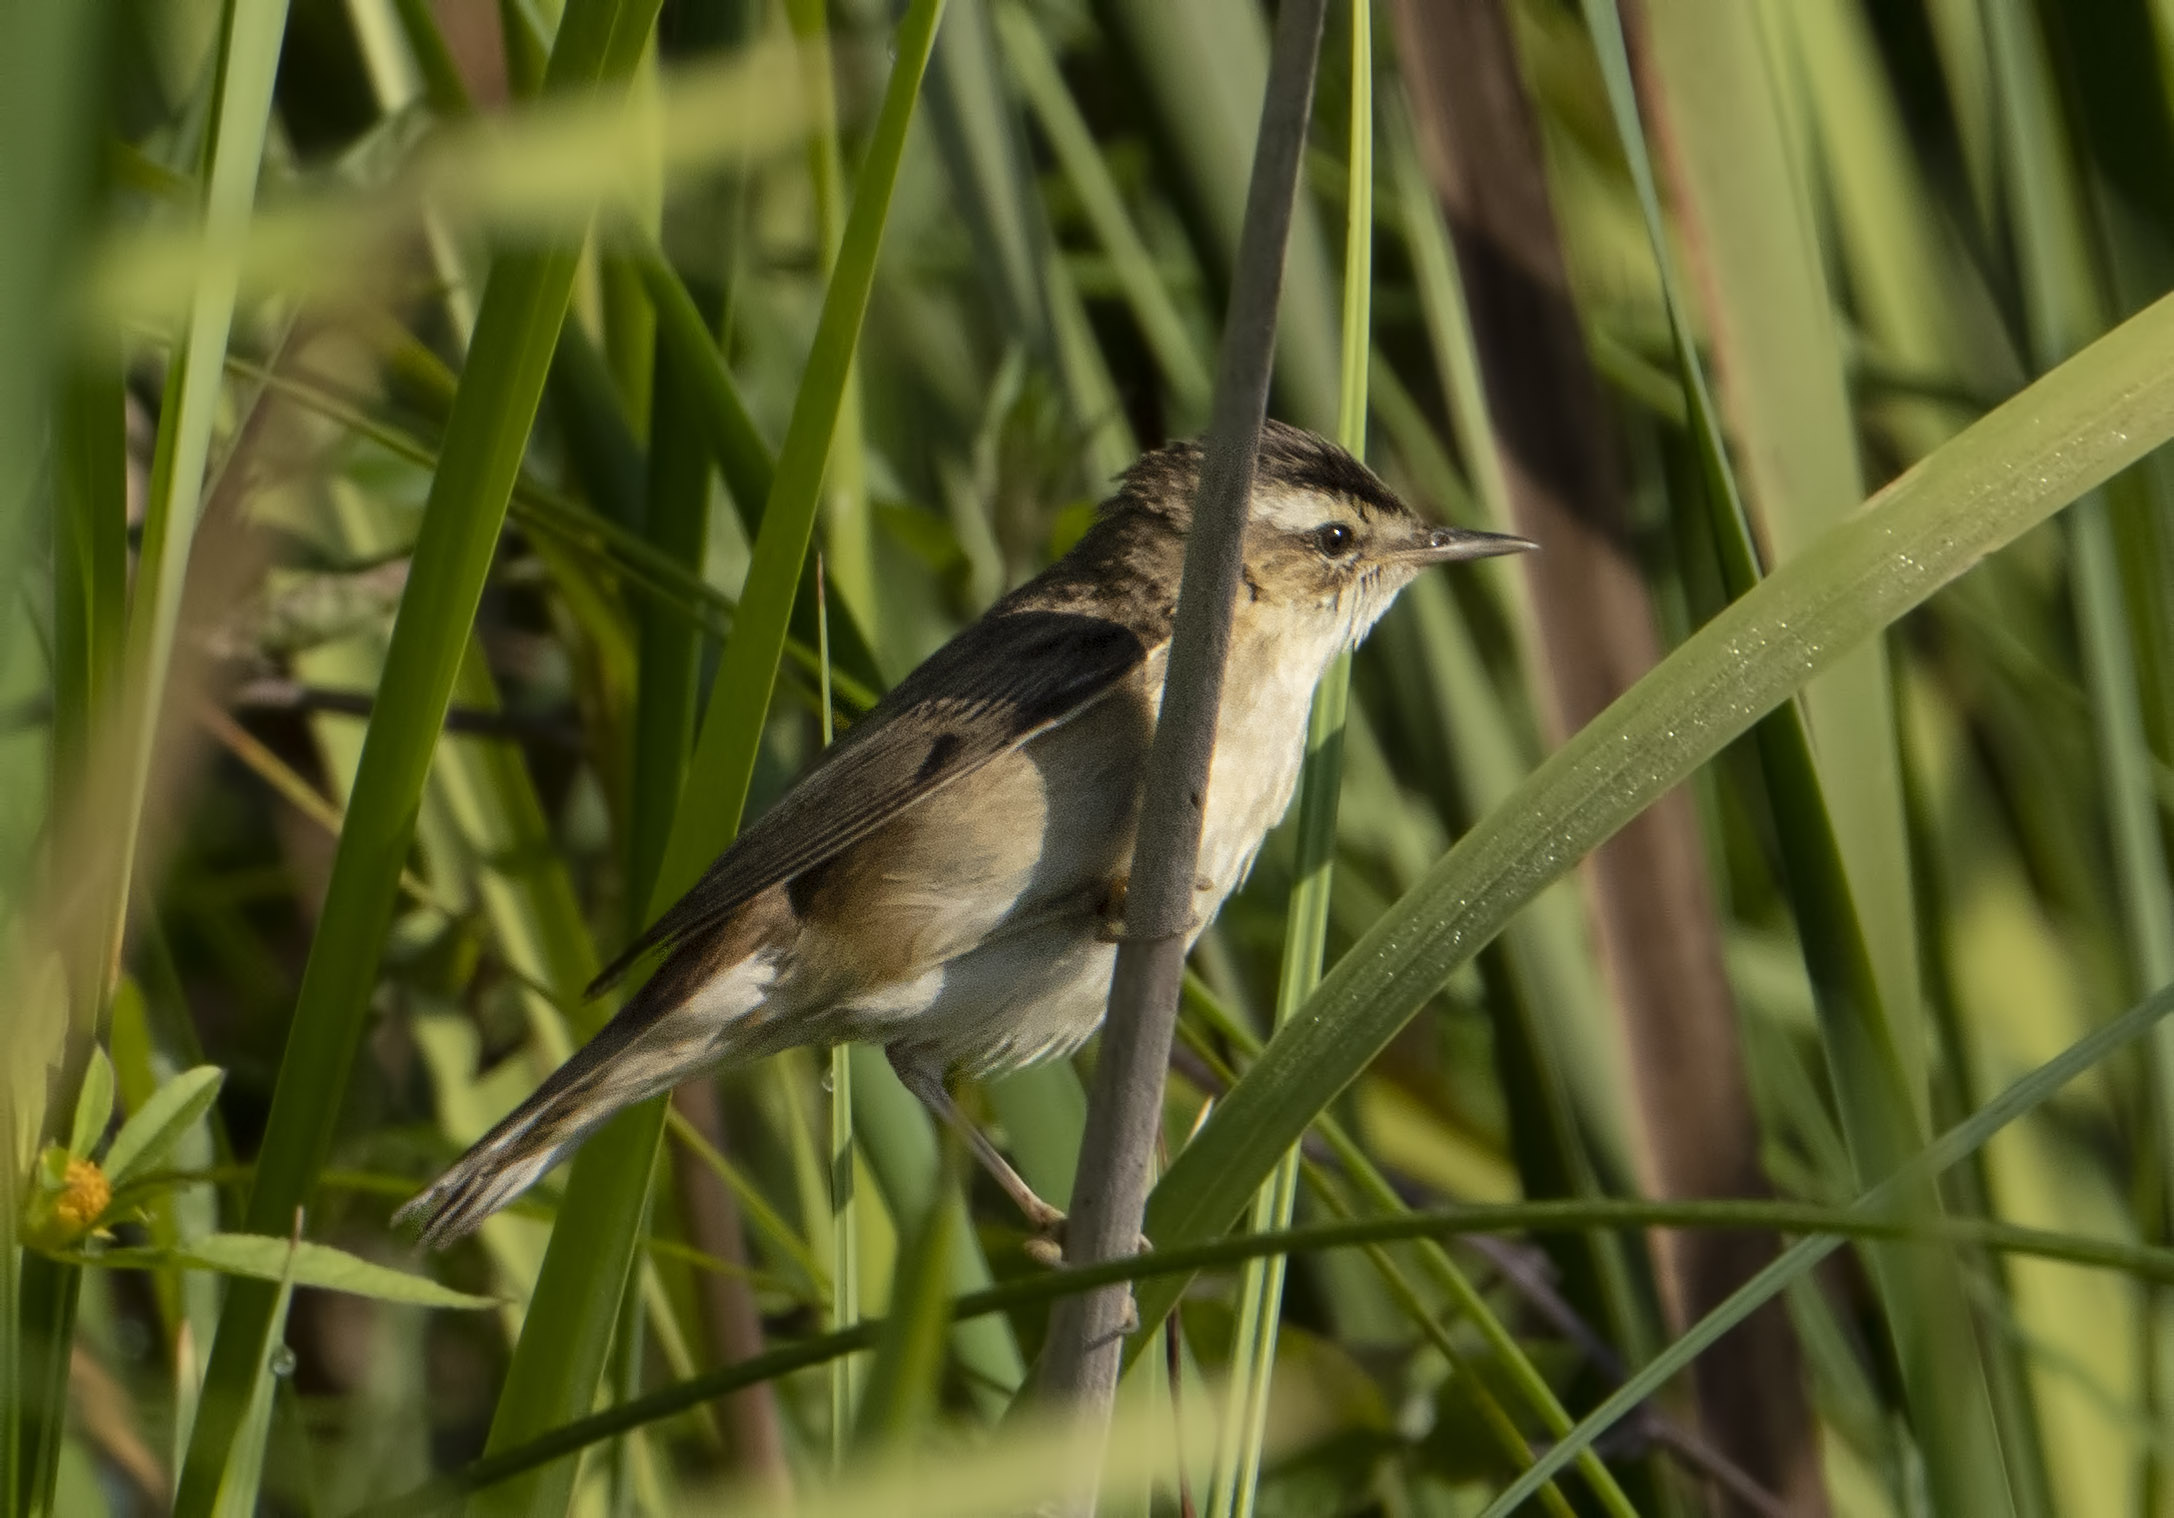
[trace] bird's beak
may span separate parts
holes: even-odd
[[[1427,564],[1466,561],[1536,550],[1539,545],[1521,536],[1444,527],[1421,531],[1408,545],[1396,550],[1396,556],[1412,563]]]

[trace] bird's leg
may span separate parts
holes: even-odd
[[[965,1140],[975,1157],[1019,1207],[1034,1231],[1024,1247],[1027,1255],[1038,1263],[1053,1268],[1062,1264],[1066,1214],[1040,1197],[987,1137],[957,1106],[940,1074],[919,1063],[897,1045],[886,1046],[886,1055],[903,1085]],[[1130,1334],[1139,1328],[1138,1308],[1128,1293],[1123,1333]],[[1153,1247],[1143,1233],[1137,1242],[1141,1253]]]
[[[979,1128],[959,1108],[939,1075],[895,1045],[888,1046],[885,1053],[904,1086],[964,1139],[976,1159],[1018,1206],[1036,1235],[1028,1244],[1028,1253],[1045,1264],[1061,1257],[1061,1236],[1066,1214],[1040,1197]]]

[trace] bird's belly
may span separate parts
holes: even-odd
[[[1094,1032],[1104,1015],[1116,950],[1086,920],[1052,921],[995,939],[949,962],[930,977],[929,1000],[908,1018],[890,1022],[879,1036],[886,1043],[902,1045],[920,1062],[957,1075],[974,1076],[1013,1070],[1071,1053]]]

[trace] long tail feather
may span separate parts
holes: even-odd
[[[525,1101],[466,1152],[438,1180],[399,1209],[394,1224],[421,1223],[421,1243],[439,1249],[458,1241],[537,1182],[587,1134],[624,1108],[659,1093],[729,1054],[716,1022],[678,1015],[699,982],[686,965],[666,964],[595,1037],[566,1060]]]

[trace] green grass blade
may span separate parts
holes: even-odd
[[[1438,374],[1447,396],[1452,429],[1484,514],[1485,524],[1494,530],[1508,530],[1511,519],[1509,488],[1490,419],[1475,339],[1455,255],[1411,136],[1406,107],[1393,111],[1389,157],[1399,217]]]
[[[1228,1226],[1306,1124],[1375,1056],[1452,971],[1500,931],[1507,918],[1652,799],[1683,779],[1844,651],[2174,433],[2174,379],[2154,355],[2174,334],[2174,303],[2161,301],[1958,437],[1711,621],[1547,761],[1468,834],[1336,967],[1172,1165],[1151,1201],[1148,1234],[1162,1243],[1185,1243]],[[1142,1306],[1150,1317],[1168,1303],[1160,1287]]]
[[[77,1085],[92,1052],[111,970],[120,960],[159,716],[178,633],[182,595],[200,510],[238,284],[238,270],[229,263],[206,267],[191,292],[183,336],[169,365],[123,652],[123,694],[113,733],[120,766],[117,793],[99,799],[112,818],[101,855],[86,862],[98,915],[74,967],[78,972],[54,1095],[57,1112],[73,1109]],[[203,234],[208,242],[230,236],[248,220],[263,152],[286,13],[286,0],[234,0],[224,14],[201,160]],[[71,1269],[38,1261],[24,1271],[25,1310],[47,1307],[24,1337],[24,1374],[32,1383],[64,1388],[77,1292]],[[44,1439],[57,1456],[61,1397],[45,1403],[53,1422]],[[83,505],[111,509],[111,485]],[[100,430],[84,443],[110,447],[111,432]],[[122,461],[114,455],[104,467],[118,470]],[[49,1110],[44,1127],[53,1129],[57,1119]],[[50,1489],[50,1464],[40,1482]]]
[[[947,1176],[920,1222],[901,1243],[888,1312],[883,1320],[854,1431],[854,1443],[864,1452],[905,1444],[934,1412],[952,1309],[948,1286],[959,1219],[948,1198],[957,1183]]]
[[[121,666],[127,614],[126,398],[118,353],[87,356],[73,365],[60,391],[55,428],[57,520],[54,545],[53,674],[54,725],[51,738],[55,816],[68,816],[69,794],[89,772],[95,741],[111,711]]]
[[[647,908],[668,844],[673,813],[683,786],[694,737],[701,637],[698,630],[647,599],[636,610],[639,641],[638,683],[627,841],[628,932],[631,937],[645,925]],[[703,444],[695,378],[670,342],[658,342],[653,389],[654,438],[649,455],[644,532],[653,547],[699,579],[708,540],[710,454]]]
[[[1810,0],[1769,10],[1794,41],[1824,176],[1833,198],[1834,239],[1847,277],[1852,313],[1886,360],[1912,372],[1982,377],[1997,368],[1984,334],[1965,318],[1965,294],[1974,294],[1967,261],[1954,258],[1944,244],[1939,205],[1903,122],[1864,7],[1856,0]],[[1870,415],[1909,459],[1923,455],[1954,431],[1954,408],[1902,395],[1875,405]],[[1954,99],[1959,129],[1975,175],[1979,148],[1969,100]],[[1934,11],[1963,9],[1935,0]]]
[[[1718,409],[1739,441],[1744,500],[1783,563],[1854,507],[1863,492],[1839,342],[1806,194],[1796,181],[1751,8],[1680,0],[1651,12],[1648,29],[1682,168],[1680,189],[1691,205],[1686,235],[1701,248],[1710,298],[1706,318],[1725,368]],[[1818,741],[1820,774],[1888,1014],[1895,1020],[1911,1100],[1923,1111],[1925,1082],[1917,1013],[1919,976],[1889,686],[1884,655],[1877,643],[1840,664],[1838,678],[1817,680],[1806,689],[1806,717]],[[1642,149],[1614,1],[1585,0],[1617,116],[1650,217],[1658,212]]]
[[[659,343],[672,351],[692,388],[693,410],[749,537],[757,538],[775,474],[776,462],[749,412],[694,297],[655,246],[644,246],[629,253],[657,309]],[[831,677],[865,707],[885,682],[862,626],[844,606],[831,606],[828,618],[834,665]],[[813,562],[805,561],[791,624],[796,659],[814,671]]]
[[[212,1512],[215,1518],[250,1518],[259,1511],[259,1499],[269,1442],[274,1400],[280,1380],[293,1371],[292,1357],[284,1343],[284,1332],[295,1281],[293,1268],[300,1228],[297,1216],[294,1242],[290,1242],[285,1268],[273,1280],[273,1308],[261,1338],[255,1348],[255,1370],[248,1405],[227,1454]]]
[[[766,505],[732,642],[714,680],[693,768],[705,783],[688,789],[659,891],[667,901],[685,889],[736,828],[760,736],[760,714],[766,712],[810,534],[829,447],[873,278],[874,266],[922,71],[942,9],[941,0],[917,0],[896,34],[893,72],[862,169],[812,352],[801,383]]]
[[[562,247],[505,255],[492,269],[386,660],[383,688],[401,697],[375,707],[274,1097],[246,1222],[252,1232],[277,1232],[306,1199],[326,1158],[364,1018],[418,804],[571,289],[578,250]],[[227,1300],[176,1501],[177,1514],[207,1513],[253,1377],[252,1357],[274,1306],[275,1292],[259,1283],[236,1283]],[[652,12],[638,1],[576,0],[562,26],[549,77],[554,90],[585,89],[631,65]]]
[[[1992,0],[1982,8],[1997,98],[2003,184],[2029,362],[2040,369],[2073,353],[2101,329],[2113,304],[2106,276],[2110,223],[2099,203],[2106,191],[2078,172],[2070,126],[2085,124],[2087,105],[2056,88],[2057,68],[2074,78],[2076,57],[2055,58],[2060,32],[2048,39],[2044,20],[2029,8]],[[2069,581],[2104,808],[2102,825],[2114,864],[2112,896],[2125,985],[2132,991],[2160,984],[2174,974],[2174,887],[2150,773],[2153,763],[2137,677],[2138,657],[2108,494],[2102,490],[2069,515]],[[2151,1197],[2142,1207],[2146,1227],[2161,1230],[2174,1189],[2174,1037],[2163,1027],[2153,1045],[2151,1078],[2158,1144],[2139,1156],[2138,1194]],[[2152,1423],[2164,1434],[2174,1419],[2174,1398],[2161,1375],[2147,1374],[2145,1399]],[[2149,493],[2157,482],[2142,471],[2119,487]],[[2164,1489],[2166,1455],[2154,1457],[2152,1485]]]
[[[2093,243],[2094,214],[2073,172],[2060,100],[2032,17],[2002,0],[1992,0],[1986,11],[2000,110],[2024,318],[2032,362],[2045,367],[2076,351],[2103,327],[2108,304]],[[2157,985],[2174,973],[2174,889],[2152,797],[2151,754],[2145,735],[2136,666],[2108,502],[2100,493],[2071,515],[2071,580],[2109,818],[2119,900],[2131,976],[2138,985]],[[2174,1112],[2174,1042],[2163,1039],[2156,1058],[2162,1126]],[[2162,1184],[2174,1184],[2174,1165],[2161,1157]]]
[[[896,33],[896,56],[765,509],[734,630],[719,665],[650,905],[652,918],[688,887],[737,831],[820,498],[820,491],[912,112],[942,8],[941,0],[917,0]],[[553,1324],[550,1338],[523,1336],[492,1428],[493,1447],[514,1445],[580,1412],[594,1392],[663,1125],[665,1102],[659,1097],[621,1114],[586,1143],[573,1163],[559,1222],[531,1303],[530,1320]],[[562,1511],[575,1473],[566,1461],[544,1486],[538,1477],[492,1493],[491,1512]]]

